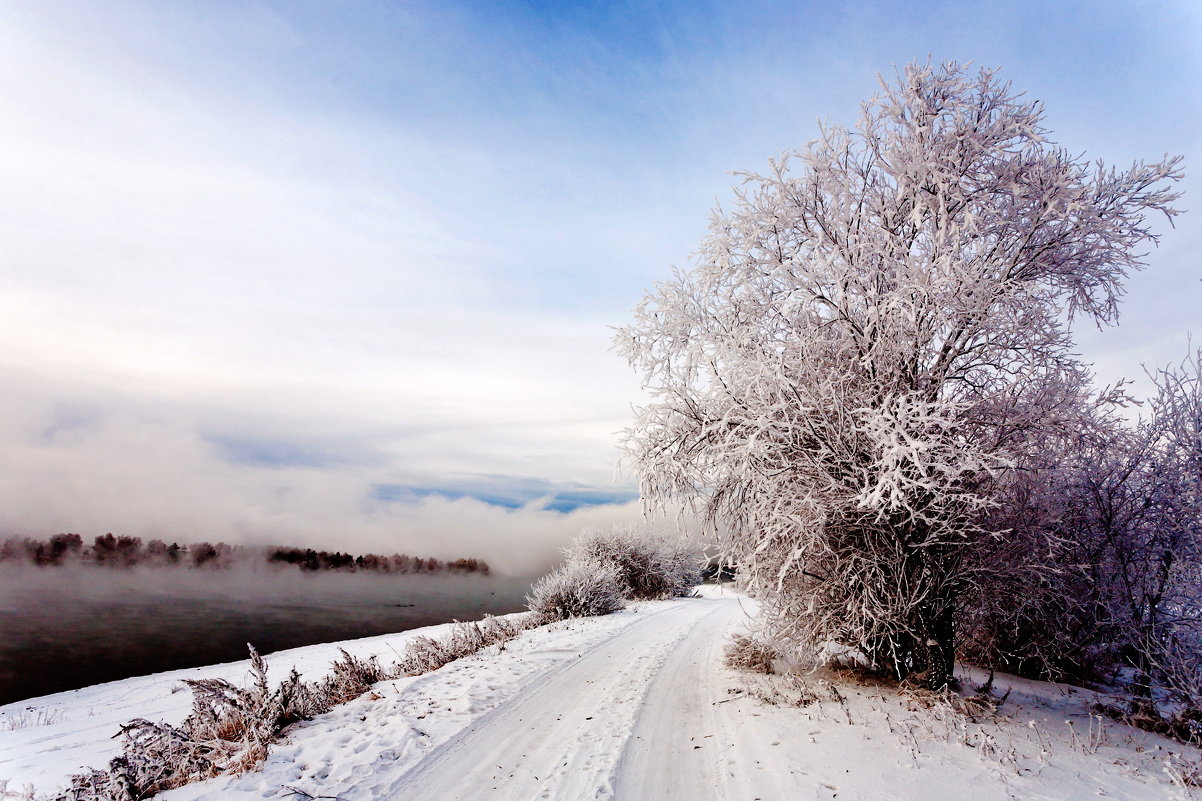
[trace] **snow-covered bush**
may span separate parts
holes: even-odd
[[[716,211],[693,267],[656,286],[614,340],[653,395],[628,433],[627,448],[651,506],[684,501],[704,512],[777,638],[810,656],[832,641],[856,648],[883,671],[938,689],[951,679],[961,598],[977,579],[972,550],[1007,533],[987,526],[997,487],[1043,433],[1063,422],[1052,400],[1082,373],[1066,320],[1114,323],[1125,275],[1142,267],[1140,246],[1158,241],[1147,215],[1174,215],[1179,158],[1108,171],[1054,144],[1042,124],[1042,106],[1015,93],[988,68],[976,74],[954,63],[910,66],[863,107],[857,127],[827,126],[807,149],[772,162],[766,175],[746,174],[731,212]]]
[[[1190,359],[1152,374],[1158,392],[1144,408],[1148,412],[1135,424],[1115,414],[1107,402],[1060,404],[1077,420],[1056,436],[1044,436],[999,484],[987,526],[1006,535],[982,543],[969,555],[976,564],[974,584],[962,595],[962,655],[985,666],[1043,678],[1128,680],[1141,708],[1160,689],[1188,708],[1202,709],[1202,487],[1202,354],[1195,353]]]
[[[959,653],[963,659],[984,667],[1044,679],[1086,681],[1101,679],[1113,665],[1113,624],[1098,593],[1101,564],[1090,565],[1100,551],[1089,543],[1090,509],[1097,506],[1083,477],[1121,474],[1132,442],[1115,412],[1120,395],[1091,397],[1083,375],[1071,390],[1067,386],[1049,406],[1061,409],[1062,426],[1029,438],[1024,452],[1014,454],[1015,468],[996,480],[991,493],[996,505],[987,511],[983,527],[1005,535],[983,539],[965,554],[967,573],[973,577],[959,597]],[[1115,497],[1113,511],[1120,514],[1127,501]]]
[[[689,595],[701,579],[702,554],[683,539],[660,532],[632,527],[616,526],[608,531],[586,530],[565,549],[565,563],[533,584],[527,600],[530,609],[545,620],[608,614],[621,608],[625,600],[661,599]]]
[[[734,634],[724,652],[724,664],[733,669],[768,674],[775,673],[775,661],[780,658],[780,653],[771,643],[759,637]]]
[[[585,531],[565,550],[568,562],[585,562],[591,560],[613,566],[617,571],[624,597],[633,601],[688,596],[701,580],[702,554],[682,537],[658,531],[619,525],[607,531],[593,530]]]
[[[1158,391],[1150,402],[1151,412],[1148,425],[1152,448],[1147,486],[1149,504],[1152,508],[1149,524],[1139,531],[1132,549],[1144,580],[1135,592],[1142,592],[1142,598],[1121,597],[1133,611],[1133,623],[1138,635],[1133,644],[1142,654],[1133,663],[1147,681],[1161,684],[1189,707],[1196,723],[1202,719],[1202,350],[1197,350],[1179,364],[1161,369],[1152,376]]]
[[[624,607],[624,587],[617,567],[611,563],[605,563],[592,559],[571,559],[535,582],[527,599],[528,608],[546,622],[576,617],[606,615]]]

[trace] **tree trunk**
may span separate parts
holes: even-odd
[[[955,609],[951,598],[943,598],[921,608],[917,619],[911,622],[911,631],[884,638],[873,646],[868,655],[877,669],[888,672],[894,679],[932,690],[940,690],[954,683],[955,635]]]
[[[927,689],[940,690],[954,683],[955,631],[954,605],[950,599],[945,599],[931,614],[925,623],[926,635],[923,643],[926,666],[922,684]]]
[[[907,676],[902,677],[923,688],[934,690],[942,690],[954,681],[955,635],[955,597],[947,576],[958,561],[955,555],[942,548],[917,548],[912,551],[915,557],[909,568],[916,572],[914,586],[927,585],[927,600],[916,608],[916,618],[910,624],[915,636]],[[918,538],[910,541],[923,541]]]

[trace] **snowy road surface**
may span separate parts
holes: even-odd
[[[1200,798],[1196,790],[1172,783],[1173,759],[1198,759],[1198,751],[1089,717],[1091,695],[1068,688],[1007,678],[998,685],[1012,687],[1006,720],[972,721],[881,687],[843,682],[837,686],[816,677],[771,677],[734,673],[722,665],[722,651],[731,633],[745,629],[753,603],[711,586],[704,597],[638,604],[613,615],[552,624],[423,676],[379,683],[370,693],[289,731],[259,771],[189,785],[160,795],[163,801],[321,798],[348,801],[464,800],[773,801],[816,798],[843,801],[935,801],[941,799],[1067,801],[1102,797],[1137,800]],[[178,722],[186,712],[186,693],[173,693],[179,676],[162,674],[26,702],[37,710],[54,710],[51,723],[0,733],[0,788],[8,777],[10,794],[32,780],[43,793],[55,790],[78,766],[77,755],[112,753],[110,719],[145,714]],[[399,651],[413,632],[271,655],[276,678],[293,663],[312,675],[343,646],[361,655]],[[245,668],[233,664],[205,670],[225,676]]]
[[[539,799],[589,799],[614,797],[614,783],[644,786],[652,774],[663,774],[662,742],[653,753],[631,734],[643,727],[645,717],[659,717],[669,708],[679,715],[674,724],[682,734],[698,723],[701,708],[674,704],[677,688],[693,687],[715,672],[697,656],[712,654],[729,630],[744,624],[738,605],[726,600],[696,599],[649,612],[622,633],[584,652],[552,676],[523,688],[513,698],[437,749],[395,785],[378,789],[399,801],[438,798],[447,799],[506,798]],[[653,793],[650,798],[675,798],[674,793]]]

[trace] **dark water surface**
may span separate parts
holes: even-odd
[[[0,704],[137,675],[244,659],[248,642],[264,653],[312,644],[384,634],[454,620],[474,620],[486,613],[501,614],[522,610],[531,577],[317,573],[266,569],[203,570],[177,569],[35,568],[0,568]]]

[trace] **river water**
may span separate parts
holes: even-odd
[[[521,610],[532,577],[305,572],[273,568],[224,570],[149,568],[128,570],[90,567],[56,568],[15,567],[0,569],[0,704],[138,675],[243,659],[249,642],[263,653],[306,645],[376,635],[456,620],[474,620],[486,613],[501,614]]]

